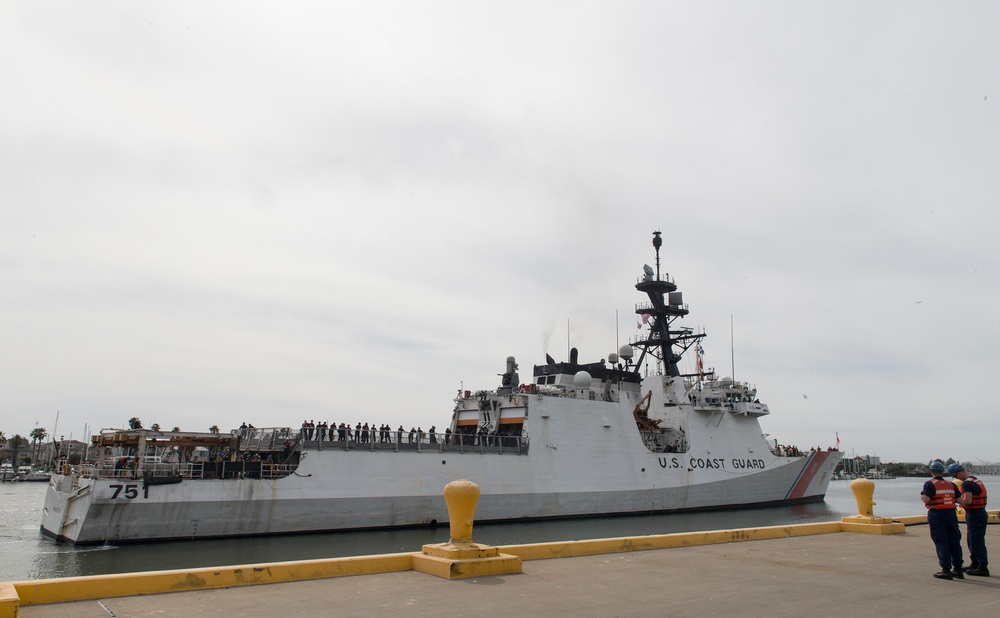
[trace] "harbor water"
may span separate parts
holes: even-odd
[[[39,525],[47,483],[1,483],[0,492],[0,581],[7,581],[285,561],[417,551],[425,544],[448,541],[448,526],[396,530],[309,534],[275,537],[187,541],[77,547],[57,545],[39,535]],[[523,523],[476,525],[473,538],[478,542],[493,545],[572,540],[835,521],[858,512],[848,481],[832,481],[824,502],[803,505],[742,510],[594,518]],[[879,516],[919,515],[926,512],[918,496],[925,478],[876,479],[874,513]],[[994,497],[1000,494],[1000,477],[987,477],[983,480]]]

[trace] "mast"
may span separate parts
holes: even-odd
[[[640,317],[645,316],[650,328],[648,338],[635,341],[632,345],[642,351],[635,367],[637,372],[648,354],[659,361],[665,374],[671,376],[681,376],[678,364],[684,352],[703,338],[704,334],[694,334],[690,328],[670,329],[673,322],[689,313],[681,294],[667,273],[660,274],[660,248],[662,244],[661,231],[654,231],[652,243],[655,251],[655,271],[646,264],[644,274],[635,286],[637,290],[646,294],[650,302],[636,305],[636,312]]]

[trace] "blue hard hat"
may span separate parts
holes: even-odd
[[[954,463],[948,466],[947,471],[950,476],[954,476],[958,471],[964,471],[964,468],[958,463]]]
[[[941,471],[941,472],[945,471],[945,466],[939,461],[934,461],[929,465],[929,469],[935,471]]]

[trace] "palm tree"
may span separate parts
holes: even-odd
[[[220,432],[220,428],[216,425],[212,425],[209,429],[210,432],[214,434],[219,434]]]
[[[156,431],[158,432],[161,430],[160,427],[159,423],[153,423],[150,428],[152,431]]]
[[[179,432],[181,431],[179,427],[175,426],[171,431],[175,433]]]
[[[7,445],[13,447],[13,454],[11,458],[15,471],[18,466],[18,461],[17,457],[18,451],[20,446],[26,443],[26,439],[18,434],[16,434],[10,438]]]
[[[130,429],[135,430],[142,429],[142,424],[141,420],[137,417],[132,417],[128,422]]]
[[[41,443],[48,435],[47,430],[41,427],[35,427],[29,434],[30,437],[34,446],[33,462],[38,462],[38,449]]]

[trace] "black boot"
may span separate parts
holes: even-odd
[[[990,574],[988,568],[980,565],[975,569],[970,569],[965,572],[969,575],[974,576],[990,577]]]
[[[960,566],[953,569],[953,578],[956,579],[964,580],[965,578],[963,573],[963,569]]]
[[[952,571],[943,569],[942,571],[934,573],[932,577],[940,579],[952,580],[953,576]]]

